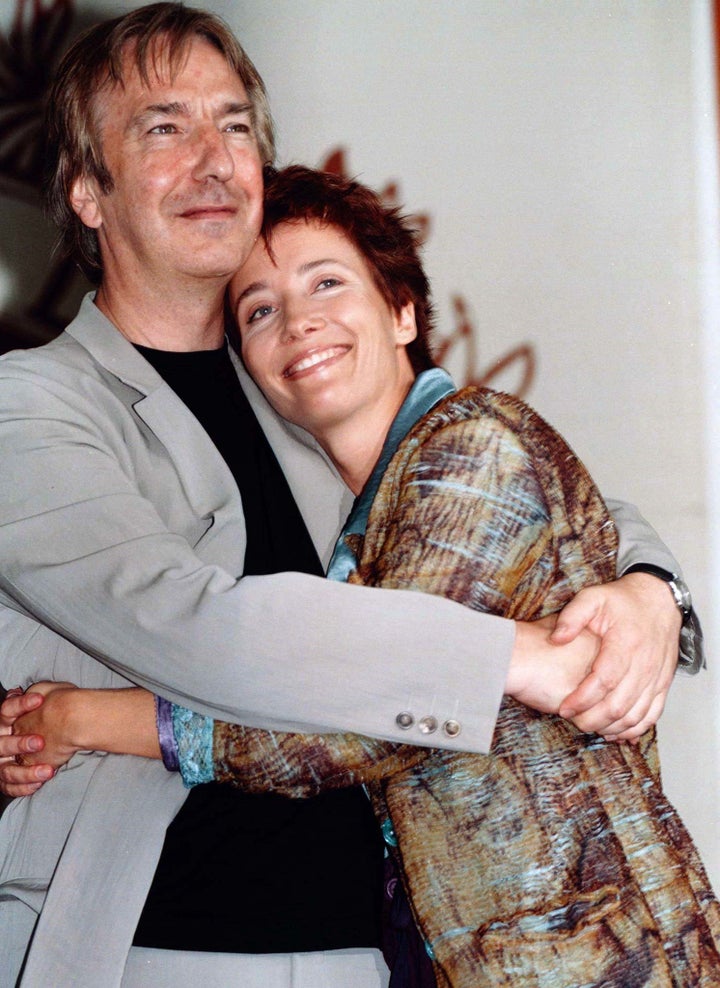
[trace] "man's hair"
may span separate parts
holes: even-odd
[[[100,23],[81,35],[62,59],[49,94],[46,117],[46,166],[45,197],[47,211],[60,229],[60,245],[64,253],[74,255],[87,275],[98,281],[103,271],[96,232],[83,224],[72,209],[70,198],[73,183],[81,176],[94,179],[105,194],[113,190],[113,180],[104,161],[98,127],[97,99],[104,86],[123,85],[123,61],[127,51],[132,50],[135,67],[145,84],[163,56],[172,74],[180,68],[189,46],[198,37],[207,41],[220,52],[243,83],[252,107],[253,122],[262,162],[273,163],[275,152],[274,134],[264,82],[226,23],[214,14],[172,2],[159,2],[142,7],[123,16]]]
[[[420,259],[418,234],[398,209],[386,206],[375,192],[360,183],[302,166],[294,165],[278,171],[267,167],[265,171],[264,217],[261,233],[272,257],[272,235],[275,228],[284,222],[315,221],[338,228],[363,256],[371,272],[375,284],[387,305],[396,315],[409,301],[414,304],[418,337],[406,347],[415,373],[434,366],[430,340],[434,322],[429,283]]]

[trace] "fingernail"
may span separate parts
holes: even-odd
[[[52,778],[54,774],[54,770],[50,767],[39,767],[36,771],[36,777],[44,781],[46,781]]]
[[[42,740],[38,737],[33,736],[28,739],[28,747],[30,751],[39,751],[42,747]]]

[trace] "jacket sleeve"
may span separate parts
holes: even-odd
[[[618,500],[606,499],[606,503],[615,523],[619,538],[617,565],[617,573],[619,577],[633,565],[641,563],[654,565],[669,572],[678,574],[682,572],[677,561],[651,525],[647,522],[634,505]]]
[[[606,501],[615,522],[619,537],[617,569],[618,576],[622,576],[631,566],[639,564],[650,564],[673,574],[682,575],[681,567],[650,524],[644,519],[635,506],[622,501]],[[678,671],[695,676],[706,664],[704,637],[699,617],[693,608],[690,618],[684,622],[680,634],[678,660]]]
[[[442,746],[481,751],[489,747],[512,648],[514,630],[512,624],[480,617],[446,600],[429,601],[414,593],[389,594],[293,573],[238,579],[219,566],[202,562],[187,540],[171,529],[159,510],[166,492],[153,481],[153,450],[143,451],[149,470],[139,477],[122,424],[101,407],[87,381],[32,380],[32,374],[4,369],[0,399],[0,600],[13,612],[49,628],[132,681],[204,714],[250,725],[305,731],[348,731],[394,741],[428,742],[419,730],[408,737],[395,720],[410,705],[424,713],[463,719],[463,738],[437,739]],[[0,678],[8,682],[9,663],[3,662]]]

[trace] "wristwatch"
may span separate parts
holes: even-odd
[[[657,577],[667,584],[682,615],[684,625],[689,620],[692,609],[692,599],[690,591],[686,583],[678,574],[674,574],[660,567],[650,564],[639,563],[629,567],[623,575],[638,572],[647,573]]]
[[[639,563],[631,566],[622,575],[626,575],[635,572],[647,573],[658,578],[667,584],[682,615],[682,623],[680,633],[678,668],[693,675],[706,666],[704,651],[704,642],[702,629],[696,613],[693,608],[690,590],[684,580],[678,575],[652,564]]]

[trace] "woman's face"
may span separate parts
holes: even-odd
[[[274,257],[269,256],[262,241],[257,242],[249,258],[231,282],[230,296],[242,339],[242,351],[246,366],[275,409],[287,419],[306,428],[321,440],[338,427],[355,421],[363,427],[386,431],[415,378],[405,347],[417,335],[412,303],[397,314],[391,311],[377,289],[365,259],[339,228],[314,221],[281,223],[273,232],[271,245]]]

